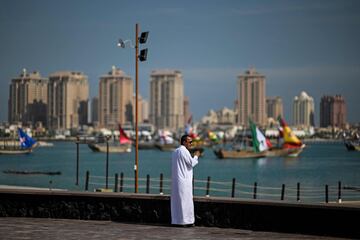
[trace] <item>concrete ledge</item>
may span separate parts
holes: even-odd
[[[229,198],[195,197],[196,225],[205,226],[254,230],[307,234],[356,238],[360,238],[360,225],[357,219],[360,214],[360,208],[355,206],[348,206],[341,204],[309,204],[263,201],[257,200],[247,201]],[[121,193],[51,191],[24,189],[0,189],[0,217],[29,217],[75,219],[92,220],[108,220],[124,222],[170,224],[170,197],[165,195]]]

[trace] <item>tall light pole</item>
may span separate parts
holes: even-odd
[[[138,84],[138,60],[142,61],[146,61],[147,57],[147,48],[140,51],[140,56],[139,53],[139,43],[142,44],[146,43],[147,38],[149,32],[142,32],[140,38],[139,35],[139,25],[140,24],[136,23],[135,30],[135,137],[136,135],[135,142],[135,163],[134,167],[135,183],[135,193],[138,193]],[[131,43],[131,40],[127,40],[123,41],[122,39],[119,39],[118,46],[125,48],[126,43],[128,42],[130,43],[130,47],[134,48]]]

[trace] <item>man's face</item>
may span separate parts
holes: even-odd
[[[184,141],[184,146],[188,149],[190,149],[192,144],[192,139],[193,138],[187,137],[185,143]]]

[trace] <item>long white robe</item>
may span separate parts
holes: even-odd
[[[198,157],[196,156],[192,157],[190,153],[185,146],[182,145],[172,152],[172,167],[171,202],[171,224],[193,224],[195,221],[194,213],[193,194],[192,184],[193,174],[193,168],[198,162]]]

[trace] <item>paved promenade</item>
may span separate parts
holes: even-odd
[[[106,221],[89,221],[79,220],[57,219],[33,218],[0,218],[0,239],[4,240],[23,239],[39,239],[44,240],[49,239],[53,240],[60,239],[73,240],[80,240],[103,239],[110,240],[115,239],[119,240],[124,239],[128,240],[137,239],[152,239],[156,240],[161,239],[184,239],[188,240],[199,239],[197,240],[242,239],[248,240],[255,239],[314,239],[342,239],[336,238],[313,236],[308,235],[290,234],[266,232],[258,232],[236,229],[213,228],[205,227],[181,228],[167,226],[134,224],[130,224]]]

